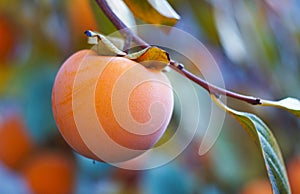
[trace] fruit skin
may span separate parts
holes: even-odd
[[[128,59],[121,57],[98,56],[95,51],[89,50],[83,50],[74,54],[65,61],[58,73],[53,87],[52,98],[52,103],[54,118],[61,133],[70,146],[79,153],[85,156],[96,160],[108,162],[122,162],[133,158],[141,154],[153,146],[163,134],[170,120],[173,109],[173,91],[167,78],[162,72],[148,69],[137,63]]]
[[[34,145],[33,141],[28,134],[25,125],[22,120],[20,116],[16,114],[13,114],[6,117],[5,116],[2,123],[0,119],[0,160],[8,167],[12,169],[19,169],[19,168],[30,152],[31,153],[34,149]]]
[[[74,193],[75,179],[76,171],[76,167],[74,159],[68,154],[62,152],[51,150],[41,150],[31,156],[22,167],[21,173],[31,190],[36,194],[70,194]]]

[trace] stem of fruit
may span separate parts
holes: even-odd
[[[177,62],[171,59],[170,63],[170,67],[176,71],[183,75],[205,89],[206,90],[211,94],[213,94],[216,96],[223,95],[239,100],[246,102],[250,104],[255,105],[261,104],[261,99],[256,97],[244,95],[230,91],[227,90],[214,85],[196,76],[184,68],[184,66]],[[130,30],[114,13],[108,5],[106,0],[96,0],[97,3],[104,13],[110,20],[115,27],[123,33],[124,37],[131,37],[132,41],[136,42],[142,48],[146,48],[150,46],[150,45]]]

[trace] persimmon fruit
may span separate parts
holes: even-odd
[[[74,193],[76,169],[75,159],[69,154],[53,150],[39,150],[28,159],[23,166],[21,172],[24,179],[27,183],[32,192],[36,194],[70,194]]]
[[[274,193],[272,191],[271,183],[267,180],[269,179],[257,179],[252,181],[251,181],[244,186],[241,192],[241,194],[270,194]]]
[[[14,24],[9,17],[10,16],[1,13],[0,16],[0,61],[1,65],[7,63],[11,56],[14,50],[16,43],[16,36],[17,32],[15,28]]]
[[[17,114],[14,114],[3,117],[3,120],[0,120],[0,158],[1,162],[5,164],[8,167],[15,170],[19,168],[27,157],[34,149],[34,143],[28,132],[24,123],[21,117]]]
[[[82,50],[77,52],[67,59],[58,72],[54,84],[52,94],[52,104],[54,117],[57,125],[62,135],[70,146],[79,153],[95,160],[109,162],[122,162],[133,158],[143,153],[154,145],[163,134],[170,120],[173,110],[173,91],[167,76],[162,72],[158,70],[146,68],[138,63],[123,57],[107,56],[99,56],[94,50]]]
[[[77,37],[82,37],[84,36],[83,32],[87,29],[99,30],[98,29],[98,28],[96,20],[93,13],[92,8],[89,1],[75,0],[69,0],[67,4],[67,11],[68,17],[70,21],[70,26],[73,36],[75,36],[75,40],[79,38]]]
[[[300,194],[300,184],[299,186],[300,180],[300,157],[295,157],[288,163],[287,170],[290,183],[291,190],[293,194]]]

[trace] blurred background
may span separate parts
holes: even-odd
[[[119,193],[188,193],[211,194],[234,193],[271,193],[262,157],[258,149],[238,123],[227,116],[222,131],[214,147],[205,156],[198,156],[197,141],[193,143],[179,156],[167,165],[155,169],[143,171],[131,171],[121,169],[85,158],[73,152],[60,135],[53,118],[51,104],[51,92],[56,73],[65,59],[78,50],[90,47],[83,32],[89,28],[107,34],[116,31],[93,1],[75,0],[58,1],[54,0],[1,0],[0,5],[0,193],[17,194],[38,193],[46,187],[49,193],[74,193],[78,194]],[[182,19],[175,26],[188,32],[204,43],[216,60],[222,72],[227,88],[241,93],[258,96],[267,99],[276,100],[289,96],[300,98],[300,2],[295,0],[240,0],[169,0]],[[288,170],[293,192],[300,193],[300,150],[300,123],[294,115],[274,108],[254,107],[228,99],[228,104],[236,109],[255,113],[265,121],[274,133],[282,150],[283,156]],[[171,124],[164,138],[169,139],[174,132]],[[204,91],[199,87],[199,94]],[[176,116],[171,122],[176,123]],[[204,104],[208,100],[203,97]]]

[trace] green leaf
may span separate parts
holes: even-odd
[[[176,23],[180,18],[180,17],[170,5],[166,0],[124,0],[124,1],[135,16],[145,22],[153,24],[158,24],[174,26]]]
[[[134,27],[136,25],[134,16],[133,15],[126,5],[122,0],[108,0],[106,1],[108,5],[117,17],[122,20],[122,21],[126,26],[130,28],[130,27]]]
[[[271,106],[281,108],[286,110],[297,116],[299,119],[300,117],[300,101],[298,99],[290,97],[283,99],[279,101],[275,101],[261,100],[261,106]]]
[[[282,158],[280,149],[277,143],[275,138],[270,130],[264,122],[259,118],[255,115],[250,113],[242,112],[237,111],[230,108],[225,105],[213,95],[211,95],[214,102],[223,109],[236,119],[246,130],[252,139],[260,149],[261,153],[262,153],[265,164],[271,184],[272,185],[273,193],[287,194],[291,193],[289,184],[284,163]]]

